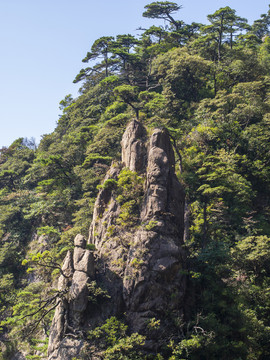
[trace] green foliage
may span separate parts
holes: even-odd
[[[18,346],[30,345],[29,358],[38,358],[33,349],[44,346],[38,338],[48,331],[57,295],[52,288],[52,283],[62,270],[60,265],[67,250],[72,248],[74,236],[78,233],[87,235],[98,189],[113,191],[120,206],[119,221],[108,228],[107,235],[114,236],[118,230],[134,230],[139,224],[139,213],[144,193],[144,177],[124,168],[117,179],[108,179],[100,185],[112,161],[121,159],[120,141],[126,125],[134,115],[147,126],[148,132],[154,127],[168,126],[182,166],[180,176],[186,192],[186,246],[189,252],[188,260],[191,285],[195,293],[188,323],[181,322],[170,345],[166,340],[156,359],[233,359],[262,360],[270,358],[269,339],[270,335],[269,266],[270,164],[269,160],[270,90],[269,71],[270,67],[269,10],[251,25],[229,7],[223,7],[208,16],[209,24],[185,24],[174,16],[182,7],[170,1],[156,1],[145,6],[144,18],[165,20],[169,26],[150,26],[137,38],[129,34],[101,37],[95,41],[83,61],[90,63],[76,77],[75,82],[82,81],[80,95],[74,100],[69,94],[60,102],[61,116],[53,133],[44,136],[37,148],[33,139],[18,138],[10,147],[0,149],[0,316],[4,333],[10,338],[19,337]],[[90,334],[91,339],[103,352],[104,359],[144,359],[139,349],[145,340],[140,334],[127,334],[127,327],[112,317]],[[89,286],[89,297],[93,304],[107,299],[109,294],[93,281]],[[12,344],[4,349],[0,357],[8,359],[14,350]],[[156,230],[156,222],[152,220],[143,226],[147,231]],[[149,334],[160,325],[154,317],[149,324]],[[134,256],[132,265],[136,270],[143,264],[140,258]],[[125,263],[123,259],[115,265],[123,267]],[[34,278],[40,281],[31,283]]]
[[[13,307],[11,316],[4,321],[1,322],[1,326],[9,329],[9,336],[14,339],[19,338],[23,340],[35,332],[45,331],[46,334],[49,330],[50,324],[52,319],[53,311],[58,303],[57,298],[58,293],[54,290],[46,291],[46,284],[42,282],[37,282],[29,285],[22,290],[17,292],[16,301]],[[47,291],[47,298],[44,300],[44,296]]]
[[[259,281],[266,276],[270,275],[269,259],[270,253],[270,238],[266,236],[251,236],[240,240],[232,251],[233,256],[235,260],[237,268],[246,273],[252,275],[253,281]]]
[[[93,244],[88,244],[86,245],[86,249],[87,249],[91,251],[95,251],[96,249],[95,245]]]
[[[148,323],[147,326],[150,331],[156,330],[160,328],[160,320],[155,318],[151,318]]]
[[[115,179],[107,179],[107,181],[106,179],[102,185],[98,185],[97,189],[102,189],[107,190],[105,189],[112,190],[117,187],[118,183]]]
[[[138,221],[138,217],[139,209],[141,204],[143,193],[143,178],[136,173],[126,168],[124,168],[120,173],[118,177],[117,186],[117,200],[121,207],[120,213],[118,221],[121,226],[132,226],[136,225]]]
[[[91,281],[88,285],[88,301],[91,303],[96,304],[105,299],[109,299],[110,297],[107,291],[102,289],[101,287],[98,287],[96,281]]]
[[[125,85],[121,85],[114,88],[114,93],[117,97],[120,101],[121,100],[127,104],[132,107],[132,108],[135,112],[136,117],[138,120],[139,115],[139,111],[140,107],[138,103],[138,97],[139,89],[137,86],[133,86],[124,84]]]
[[[199,335],[191,335],[190,339],[186,339],[182,340],[178,345],[175,346],[172,342],[171,346],[173,349],[173,355],[168,359],[173,360],[194,359],[199,359],[198,357],[194,357],[194,353],[200,349],[204,340],[203,336]]]
[[[130,264],[130,266],[135,268],[137,269],[141,267],[144,263],[144,262],[143,260],[139,260],[139,259],[135,257],[136,258],[133,258]]]
[[[136,333],[131,334],[131,335],[121,339],[113,346],[105,351],[105,355],[104,359],[109,360],[141,360],[144,358],[142,354],[137,350],[137,348],[143,345],[145,341],[145,337]]]
[[[28,256],[22,261],[22,265],[26,267],[26,272],[35,274],[33,276],[38,276],[44,280],[45,282],[49,282],[53,280],[62,273],[61,264],[61,260],[63,259],[63,255],[71,248],[67,247],[62,247],[61,251],[59,247],[55,246],[55,247],[52,251],[46,250],[41,251],[43,252],[28,253]],[[61,243],[61,241],[58,242]]]
[[[54,228],[55,227],[49,226],[43,226],[45,227],[41,227],[37,228],[37,233],[40,237],[40,235],[59,236],[60,235],[59,231]]]
[[[103,352],[104,359],[109,360],[114,360],[118,359],[129,360],[134,359],[138,360],[143,359],[143,357],[139,349],[143,345],[145,341],[145,337],[136,333],[134,333],[127,337],[127,326],[123,323],[119,321],[116,317],[111,317],[101,326],[96,328],[88,333],[88,340],[95,341],[99,348],[104,349]]]
[[[157,221],[151,220],[150,220],[146,226],[145,224],[145,229],[148,231],[150,231],[154,229],[155,229],[155,228],[158,223]]]
[[[107,156],[103,156],[98,154],[92,153],[88,155],[84,161],[83,165],[82,166],[86,168],[89,167],[93,166],[96,162],[103,163],[107,164],[111,162],[112,158],[113,157]]]
[[[153,67],[153,71],[162,86],[163,91],[163,95],[166,100],[166,106],[167,116],[170,116],[171,120],[177,119],[178,121],[188,116],[187,111],[190,112],[190,104],[212,95],[211,90],[211,68],[212,64],[204,59],[197,55],[190,55],[185,49],[177,48],[167,52],[167,53],[158,57],[154,62]]]
[[[266,14],[262,14],[260,18],[260,19],[254,21],[254,22],[251,28],[251,32],[257,36],[260,40],[263,39],[264,36],[269,35],[270,14],[268,8],[268,12]]]
[[[233,44],[233,36],[236,31],[242,30],[248,28],[246,19],[236,16],[235,12],[236,11],[227,6],[218,10],[213,14],[207,16],[208,20],[209,20],[210,24],[205,26],[202,31],[206,33],[206,37],[217,43],[216,47],[217,51],[216,60],[220,61],[221,59],[222,46],[223,42],[223,38],[225,35],[229,36],[230,47],[232,48]]]
[[[144,17],[158,19],[163,19],[170,22],[172,24],[176,27],[176,29],[180,28],[181,24],[181,22],[173,19],[172,14],[181,9],[181,6],[180,6],[173,2],[165,1],[155,1],[157,2],[153,2],[150,4],[145,6],[146,11],[143,14]]]

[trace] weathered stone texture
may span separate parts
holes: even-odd
[[[62,273],[64,273],[60,275],[58,282],[58,290],[64,290],[69,286],[72,279],[73,271],[74,273],[73,264],[73,260],[71,251],[68,251],[63,264],[62,269]]]
[[[85,249],[86,245],[86,239],[81,235],[77,235],[74,241],[75,247],[73,255],[69,250],[65,258],[62,269],[62,274],[59,279],[58,284],[58,290],[66,293],[65,296],[62,292],[62,296],[58,301],[50,331],[48,350],[48,360],[70,360],[74,357],[78,356],[80,348],[83,344],[83,340],[76,340],[76,331],[80,331],[80,327],[88,301],[88,284],[90,280],[94,278],[94,260],[93,255],[89,250]]]
[[[156,129],[148,142],[145,136],[145,132],[141,124],[134,120],[127,127],[122,139],[122,166],[146,175],[146,179],[144,200],[140,211],[141,227],[121,230],[118,226],[116,236],[108,236],[108,230],[109,226],[116,224],[120,212],[120,208],[115,199],[112,191],[106,192],[106,203],[104,207],[104,194],[102,189],[96,201],[95,207],[102,210],[94,217],[90,230],[89,241],[95,244],[100,256],[105,255],[104,261],[108,270],[118,273],[123,285],[123,296],[125,308],[130,327],[134,331],[145,332],[147,321],[154,317],[161,318],[164,314],[165,310],[182,311],[185,292],[185,278],[182,270],[185,266],[185,254],[182,248],[184,225],[184,191],[175,174],[175,158],[168,131],[164,129]],[[115,267],[114,263],[121,261],[122,257],[122,272]],[[170,301],[173,295],[178,301]],[[115,179],[117,179],[117,170],[115,172]]]
[[[144,170],[146,159],[146,150],[145,145],[143,141],[146,135],[146,131],[139,121],[134,120],[130,122],[123,136],[121,144],[122,146],[122,160],[123,166],[128,167],[132,171],[140,172]]]
[[[122,167],[128,167],[131,171],[135,171],[145,178],[143,202],[140,206],[138,218],[141,222],[135,226],[121,226],[118,221],[122,206],[116,200],[116,191],[109,187],[102,188],[97,196],[88,242],[96,245],[97,277],[106,287],[111,297],[109,304],[102,308],[101,314],[93,313],[86,314],[88,290],[87,284],[95,275],[93,254],[85,249],[85,239],[79,234],[75,239],[75,248],[72,256],[68,253],[63,266],[63,271],[67,276],[59,279],[59,290],[70,284],[67,303],[61,302],[56,311],[52,326],[49,347],[49,360],[72,359],[80,350],[82,343],[78,340],[71,339],[68,335],[69,328],[79,329],[85,315],[90,326],[105,320],[108,316],[125,314],[131,331],[137,331],[148,336],[146,348],[150,351],[157,348],[161,342],[165,332],[170,332],[170,325],[166,319],[168,311],[182,315],[183,310],[186,282],[183,269],[185,269],[185,253],[183,249],[184,215],[184,191],[175,174],[175,158],[168,131],[164,129],[155,129],[149,141],[146,137],[146,132],[141,123],[133,120],[127,127],[122,140],[122,164],[113,164],[104,181],[111,179],[117,180]],[[161,320],[161,328],[152,339],[147,330],[147,324],[153,317]],[[69,345],[73,350],[68,353]]]

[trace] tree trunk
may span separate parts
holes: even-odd
[[[187,197],[185,201],[184,214],[184,242],[186,243],[189,239],[189,235],[190,235],[189,231],[190,225],[190,215],[191,213],[189,204],[187,199]]]
[[[214,93],[215,97],[217,93],[217,83],[216,76],[216,72],[214,72]]]
[[[202,248],[204,249],[206,246],[207,228],[207,204],[208,203],[204,202],[203,211],[203,231]]]
[[[220,62],[221,58],[221,48],[222,44],[223,28],[223,23],[224,15],[222,15],[221,20],[219,35],[218,48],[218,62]]]

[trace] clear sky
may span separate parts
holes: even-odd
[[[70,92],[74,97],[78,96],[78,90],[79,86],[72,83],[73,79],[84,65],[81,61],[89,50],[93,42],[101,36],[105,36],[129,33],[135,35],[139,33],[136,29],[141,26],[148,27],[155,23],[163,25],[162,20],[155,21],[141,17],[145,5],[153,2],[148,0],[0,0],[0,134],[0,147],[9,145],[19,137],[34,137],[38,143],[41,135],[50,133],[54,130],[60,113],[59,102]],[[174,0],[183,7],[176,18],[187,23],[195,22],[207,23],[206,15],[214,12],[221,7],[228,6],[236,10],[238,15],[247,18],[250,24],[262,14],[267,12],[269,2],[265,0]]]

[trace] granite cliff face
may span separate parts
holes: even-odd
[[[171,332],[172,317],[182,317],[187,283],[184,275],[185,263],[185,253],[183,249],[184,215],[184,192],[175,174],[175,159],[168,132],[164,129],[155,129],[149,140],[143,126],[134,119],[127,127],[122,140],[122,164],[113,163],[109,170],[96,200],[92,223],[90,229],[88,243],[96,245],[95,260],[92,252],[86,249],[86,240],[79,234],[75,239],[75,248],[73,256],[69,251],[63,265],[62,274],[59,279],[58,288],[63,294],[57,307],[51,329],[48,356],[49,360],[69,360],[78,355],[83,344],[83,332],[87,329],[93,329],[111,316],[125,317],[130,332],[138,332],[148,337],[143,348],[150,352],[162,345],[163,338]],[[88,301],[89,283],[94,280],[103,285],[111,298],[103,304],[92,306]],[[147,329],[150,319],[157,319],[162,326],[151,335]],[[125,197],[121,192],[123,183],[128,184],[124,189]],[[123,174],[127,174],[125,179],[123,182]],[[99,359],[98,355],[92,358]]]

